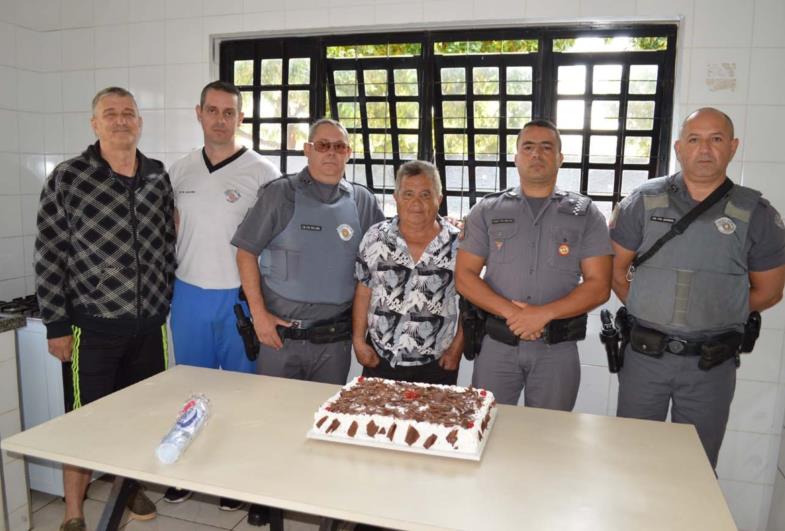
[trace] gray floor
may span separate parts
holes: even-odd
[[[232,512],[220,511],[217,506],[217,501],[214,497],[195,494],[188,500],[179,504],[171,504],[163,501],[164,487],[150,485],[146,492],[149,498],[156,503],[158,514],[156,518],[145,522],[135,521],[127,521],[127,512],[124,517],[122,530],[178,531],[205,531],[226,530],[257,531],[268,530],[269,526],[253,527],[246,524],[247,508]],[[33,529],[37,531],[57,531],[62,521],[64,510],[64,504],[61,498],[36,491],[31,491],[33,516]],[[85,512],[88,528],[97,524],[110,492],[112,484],[110,480],[100,479],[91,484],[85,504]],[[319,528],[319,518],[311,515],[286,512],[284,524],[286,531],[313,531]]]

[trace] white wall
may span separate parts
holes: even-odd
[[[0,0],[0,113],[0,300],[32,291],[31,251],[37,195],[47,167],[82,150],[93,139],[88,124],[90,99],[96,90],[113,83],[130,88],[137,96],[145,122],[142,150],[169,163],[201,143],[192,110],[202,85],[216,76],[209,35],[241,33],[302,35],[314,32],[400,28],[476,27],[484,21],[504,25],[565,21],[614,20],[670,20],[681,17],[677,64],[676,121],[696,107],[715,104],[733,117],[742,144],[729,171],[732,177],[761,191],[785,213],[785,154],[779,132],[785,123],[785,2],[781,0],[440,0],[346,0],[285,2],[281,0]],[[782,362],[785,327],[785,304],[764,314],[764,331],[755,354],[744,357],[718,474],[739,528],[765,530],[773,488],[785,406],[785,366]],[[577,410],[600,414],[615,413],[616,380],[608,374],[601,345],[593,339],[582,344],[583,377]]]

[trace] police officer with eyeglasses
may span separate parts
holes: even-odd
[[[349,372],[351,351],[351,308],[354,292],[354,263],[361,239],[370,226],[385,218],[375,198],[367,188],[344,179],[345,166],[351,155],[348,134],[343,124],[323,117],[312,125],[304,149],[308,164],[301,172],[274,180],[260,189],[257,201],[238,228],[231,244],[238,247],[237,262],[243,291],[247,300],[255,332],[260,344],[256,364],[257,374],[344,385]],[[248,523],[263,526],[267,521],[266,508],[254,504],[249,510]],[[271,518],[280,519],[280,511],[274,511]]]
[[[385,218],[374,196],[367,188],[344,179],[344,170],[351,153],[346,129],[337,121],[322,118],[311,126],[304,152],[309,163],[301,172],[274,180],[260,190],[258,200],[239,227],[232,241],[238,248],[237,259],[243,290],[247,298],[255,331],[261,344],[257,362],[257,374],[339,384],[346,383],[350,364],[351,344],[351,307],[354,291],[354,263],[360,241],[370,226]]]

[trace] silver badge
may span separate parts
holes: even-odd
[[[342,224],[337,227],[337,231],[340,238],[344,241],[348,241],[352,238],[353,234],[353,230],[351,226],[347,224]]]
[[[730,218],[726,217],[722,217],[715,220],[715,225],[720,233],[727,235],[733,234],[736,229],[736,225]]]

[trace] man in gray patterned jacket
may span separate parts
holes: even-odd
[[[137,148],[143,123],[133,96],[123,88],[109,87],[99,92],[93,100],[91,124],[98,140],[80,155],[58,165],[47,179],[40,200],[35,262],[37,292],[42,318],[47,329],[49,351],[63,362],[65,408],[68,412],[166,369],[167,355],[165,321],[169,310],[175,261],[174,249],[175,241],[173,195],[168,176],[160,162],[146,158]],[[78,531],[86,529],[83,510],[83,501],[92,471],[64,465],[65,517],[61,530]],[[137,489],[128,502],[131,518],[143,520],[155,517],[155,506]]]

